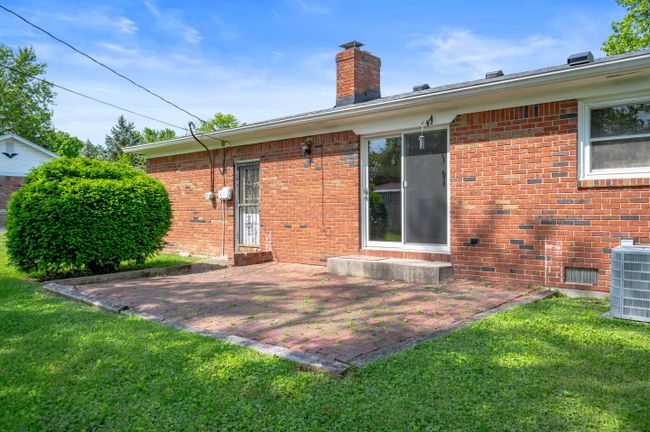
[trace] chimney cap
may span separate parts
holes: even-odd
[[[364,44],[355,40],[353,40],[351,41],[340,45],[340,47],[347,50],[348,49],[358,48],[364,46]]]

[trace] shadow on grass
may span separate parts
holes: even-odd
[[[359,370],[354,370],[342,381],[297,370],[293,364],[222,342],[186,333],[132,317],[116,316],[41,293],[30,284],[13,277],[0,277],[0,430],[104,429],[189,430],[215,429],[248,430],[642,430],[650,424],[650,328],[644,325],[600,319],[607,305],[601,302],[552,299],[514,309]]]

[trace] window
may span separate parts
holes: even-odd
[[[582,168],[582,177],[603,178],[650,176],[650,97],[641,100],[603,103],[593,104],[587,103],[583,105],[581,111],[582,153],[583,157]]]

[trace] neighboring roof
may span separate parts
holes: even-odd
[[[566,64],[504,75],[499,77],[469,81],[446,85],[379,98],[374,100],[282,117],[203,134],[203,136],[219,140],[231,141],[244,134],[255,132],[278,130],[284,127],[302,124],[314,123],[328,119],[340,119],[352,116],[389,110],[414,105],[421,105],[452,97],[457,98],[508,89],[528,87],[545,83],[585,78],[604,73],[619,73],[641,68],[650,68],[650,49],[636,52],[599,58],[590,63],[573,66]],[[167,147],[193,142],[192,136],[184,136],[175,139],[138,145],[126,148],[124,152],[135,153],[147,153],[161,150]]]
[[[387,192],[400,191],[401,189],[401,184],[399,183],[383,183],[385,184],[377,185],[375,188],[375,192]]]
[[[13,133],[8,133],[10,134],[0,135],[0,143],[8,139],[12,139],[30,147],[49,156],[53,158],[59,158],[59,155],[44,148],[32,142]]]

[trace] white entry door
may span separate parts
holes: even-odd
[[[362,192],[363,200],[363,218],[364,246],[410,250],[448,251],[448,133],[447,128],[365,139],[362,146],[363,172]]]

